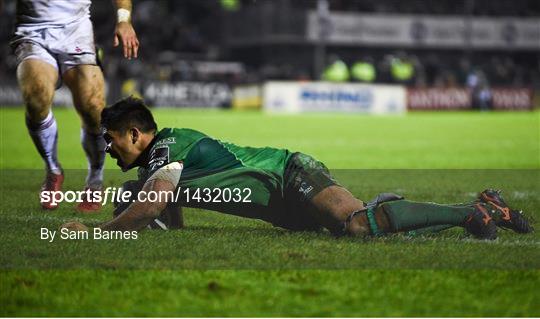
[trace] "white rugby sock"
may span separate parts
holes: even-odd
[[[58,134],[57,123],[51,111],[46,118],[40,122],[36,123],[32,123],[28,117],[26,117],[26,124],[30,135],[39,153],[45,162],[47,171],[56,174],[61,174],[61,167],[57,157],[57,144]]]
[[[88,164],[88,174],[86,180],[86,186],[93,188],[101,188],[103,181],[103,173],[104,167],[106,142],[101,134],[93,134],[87,131],[83,128],[81,131],[81,142],[87,158]]]

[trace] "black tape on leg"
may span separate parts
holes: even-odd
[[[366,204],[367,209],[371,209],[375,210],[379,205],[383,203],[388,202],[399,200],[403,200],[404,198],[403,196],[392,193],[380,193],[372,200]]]
[[[404,199],[404,197],[396,194],[390,193],[380,193],[372,200],[366,204],[365,208],[354,212],[349,215],[343,225],[341,233],[343,235],[347,234],[347,229],[354,216],[361,213],[365,213],[368,223],[370,231],[373,236],[379,236],[383,234],[378,225],[375,218],[375,209],[382,203]]]

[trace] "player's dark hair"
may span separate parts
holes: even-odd
[[[142,99],[136,98],[131,96],[117,102],[103,110],[101,114],[101,124],[104,129],[124,132],[131,128],[136,127],[141,131],[145,133],[153,132],[157,130],[157,125],[150,110],[147,107]]]

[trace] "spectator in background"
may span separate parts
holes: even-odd
[[[331,64],[324,70],[322,78],[324,81],[337,82],[347,82],[350,77],[348,67],[345,62],[341,60],[338,56],[332,55],[330,58]]]
[[[142,95],[139,90],[139,86],[137,80],[132,78],[129,78],[122,83],[121,88],[121,93],[122,97],[126,97],[131,96],[135,98],[142,98]]]
[[[355,81],[367,83],[371,83],[375,81],[377,75],[373,60],[371,57],[367,56],[359,60],[353,64],[351,68],[351,72],[352,80]]]
[[[238,0],[220,0],[221,7],[226,11],[236,11],[240,9],[241,5],[240,1]]]
[[[473,108],[477,108],[481,110],[485,111],[490,109],[492,104],[492,96],[488,81],[486,77],[484,72],[480,69],[474,68],[469,74],[467,78],[467,86],[471,89]]]
[[[413,61],[403,52],[399,52],[391,61],[390,68],[393,82],[396,83],[409,85],[412,84],[415,78],[415,67]]]

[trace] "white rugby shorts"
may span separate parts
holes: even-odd
[[[18,64],[28,59],[38,59],[50,64],[56,68],[61,76],[68,70],[78,65],[97,65],[95,48],[93,28],[91,20],[86,17],[62,26],[37,27],[30,25],[17,26],[14,37],[11,43]]]

